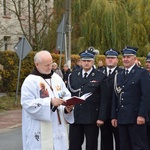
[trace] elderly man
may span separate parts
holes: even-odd
[[[74,111],[75,123],[70,125],[69,136],[69,150],[81,150],[82,145],[84,140],[84,136],[85,136],[86,142],[86,150],[97,150],[97,143],[99,130],[99,126],[103,125],[107,117],[108,105],[108,87],[106,79],[106,75],[99,71],[93,67],[94,62],[95,52],[91,50],[86,50],[80,53],[82,69],[81,70],[73,71],[69,77],[68,83],[68,87],[72,94],[72,96],[81,96],[87,93],[91,92],[92,94],[91,96],[86,99],[84,103],[75,105]]]
[[[114,127],[118,126],[119,135],[120,143],[120,150],[149,150],[148,141],[146,131],[146,122],[148,119],[148,112],[150,104],[150,96],[149,92],[150,86],[150,81],[147,70],[143,68],[139,67],[135,64],[137,48],[127,46],[122,50],[123,58],[122,57],[123,64],[125,69],[117,74],[115,78],[114,87],[115,87],[115,91],[112,102],[112,124]]]
[[[62,106],[64,101],[62,97],[66,98],[70,98],[70,93],[66,87],[61,77],[52,71],[52,59],[51,54],[47,51],[41,51],[35,54],[34,61],[35,67],[30,75],[27,76],[22,86],[21,91],[22,118],[22,126],[23,146],[23,150],[67,150],[68,148],[67,142],[68,142],[67,138],[66,127],[66,121],[73,124],[74,119],[72,110],[73,106]]]

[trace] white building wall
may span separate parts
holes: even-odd
[[[0,51],[9,50],[14,50],[14,46],[19,40],[19,38],[23,36],[22,30],[21,30],[19,22],[16,15],[11,11],[7,8],[6,9],[6,13],[4,16],[4,5],[3,1],[5,0],[0,0]],[[22,3],[21,4],[23,9],[22,11],[21,20],[23,24],[23,28],[24,28],[27,34],[28,34],[29,30],[28,23],[28,0],[21,0]],[[41,0],[41,10],[43,10],[45,9],[45,5],[47,5],[48,9],[48,10],[52,9],[53,5],[53,0]],[[12,0],[6,0],[6,7],[8,7],[12,10],[15,11],[14,6],[12,2]],[[38,24],[40,28],[40,20]],[[42,15],[41,17],[38,19],[42,19]],[[32,9],[30,13],[32,14]],[[18,0],[15,1],[18,2]],[[33,0],[29,0],[31,1]]]
[[[20,31],[19,24],[15,15],[7,8],[6,9],[6,14],[4,14],[4,7],[3,0],[1,0],[0,3],[0,50],[2,51],[7,49],[8,50],[13,50],[14,43],[18,41],[18,40],[19,35],[20,37],[19,32],[21,33]],[[13,10],[13,6],[9,3],[6,3],[6,7],[8,6],[9,8]]]

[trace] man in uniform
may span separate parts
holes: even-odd
[[[149,74],[149,79],[150,77],[150,52],[149,52],[146,59],[146,68]],[[147,132],[149,145],[150,148],[150,108],[149,110],[149,114],[148,112],[149,116],[149,121],[147,125]]]
[[[103,125],[107,117],[108,105],[108,86],[106,80],[106,75],[99,71],[93,67],[94,63],[95,52],[91,50],[85,50],[79,54],[81,58],[81,62],[82,68],[80,71],[73,71],[72,73],[69,77],[68,84],[69,89],[71,92],[72,96],[79,96],[79,97],[87,93],[91,92],[92,94],[91,96],[86,99],[84,103],[75,105],[74,110],[74,114],[75,120],[74,124],[70,124],[69,137],[69,150],[81,150],[82,145],[84,140],[84,136],[85,136],[86,142],[86,150],[97,150],[97,145],[99,130],[99,126]]]
[[[109,49],[111,50],[107,50],[104,54],[106,58],[105,59],[106,67],[102,70],[101,68],[100,72],[101,71],[107,75],[107,79],[109,87],[109,104],[108,117],[104,125],[100,127],[101,129],[101,150],[113,150],[114,145],[113,144],[115,141],[115,149],[118,150],[119,150],[119,144],[118,129],[114,127],[112,127],[111,122],[111,109],[112,97],[114,89],[114,78],[115,74],[122,70],[117,66],[118,62],[118,58],[119,52],[113,49]],[[114,135],[115,140],[113,143],[113,136]]]
[[[149,150],[147,135],[146,130],[146,122],[148,118],[148,111],[150,104],[150,96],[149,92],[150,86],[150,81],[147,70],[143,68],[139,67],[135,64],[137,48],[127,46],[122,50],[123,58],[122,57],[123,64],[125,68],[123,71],[119,72],[114,81],[115,93],[113,96],[112,105],[112,124],[114,127],[118,126],[119,135],[120,143],[120,150]]]

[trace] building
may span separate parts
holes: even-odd
[[[0,0],[0,51],[9,50],[14,50],[14,46],[21,38],[24,34],[26,36],[31,45],[37,42],[39,43],[38,39],[40,37],[39,31],[43,30],[43,32],[46,32],[46,27],[44,27],[46,23],[50,21],[53,10],[53,0],[40,0],[42,1],[34,0]],[[38,35],[38,38],[37,37],[36,35]]]

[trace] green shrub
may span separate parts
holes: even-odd
[[[2,70],[0,70],[0,75],[2,78],[0,81],[0,92],[14,92],[16,91],[18,76],[19,63],[19,59],[16,53],[17,52],[6,50],[8,51],[1,51],[0,54],[0,64],[3,65],[4,69]],[[30,73],[34,66],[33,58],[35,54],[33,51],[29,53],[26,58],[22,60],[21,65],[19,84],[19,92],[21,87],[21,86],[26,76]],[[77,60],[79,59],[79,55],[77,55],[73,54],[72,56],[71,54],[71,68],[75,65]],[[97,67],[97,64],[98,60],[102,60],[105,66],[105,56],[103,55],[98,55],[95,60],[95,64]],[[53,54],[52,52],[53,62],[59,64],[59,60],[60,58],[59,54]],[[145,58],[138,58],[143,66],[145,66]],[[62,59],[61,68],[65,62],[65,57],[66,56],[62,55]],[[121,56],[119,56],[119,65],[123,66],[122,65]]]

